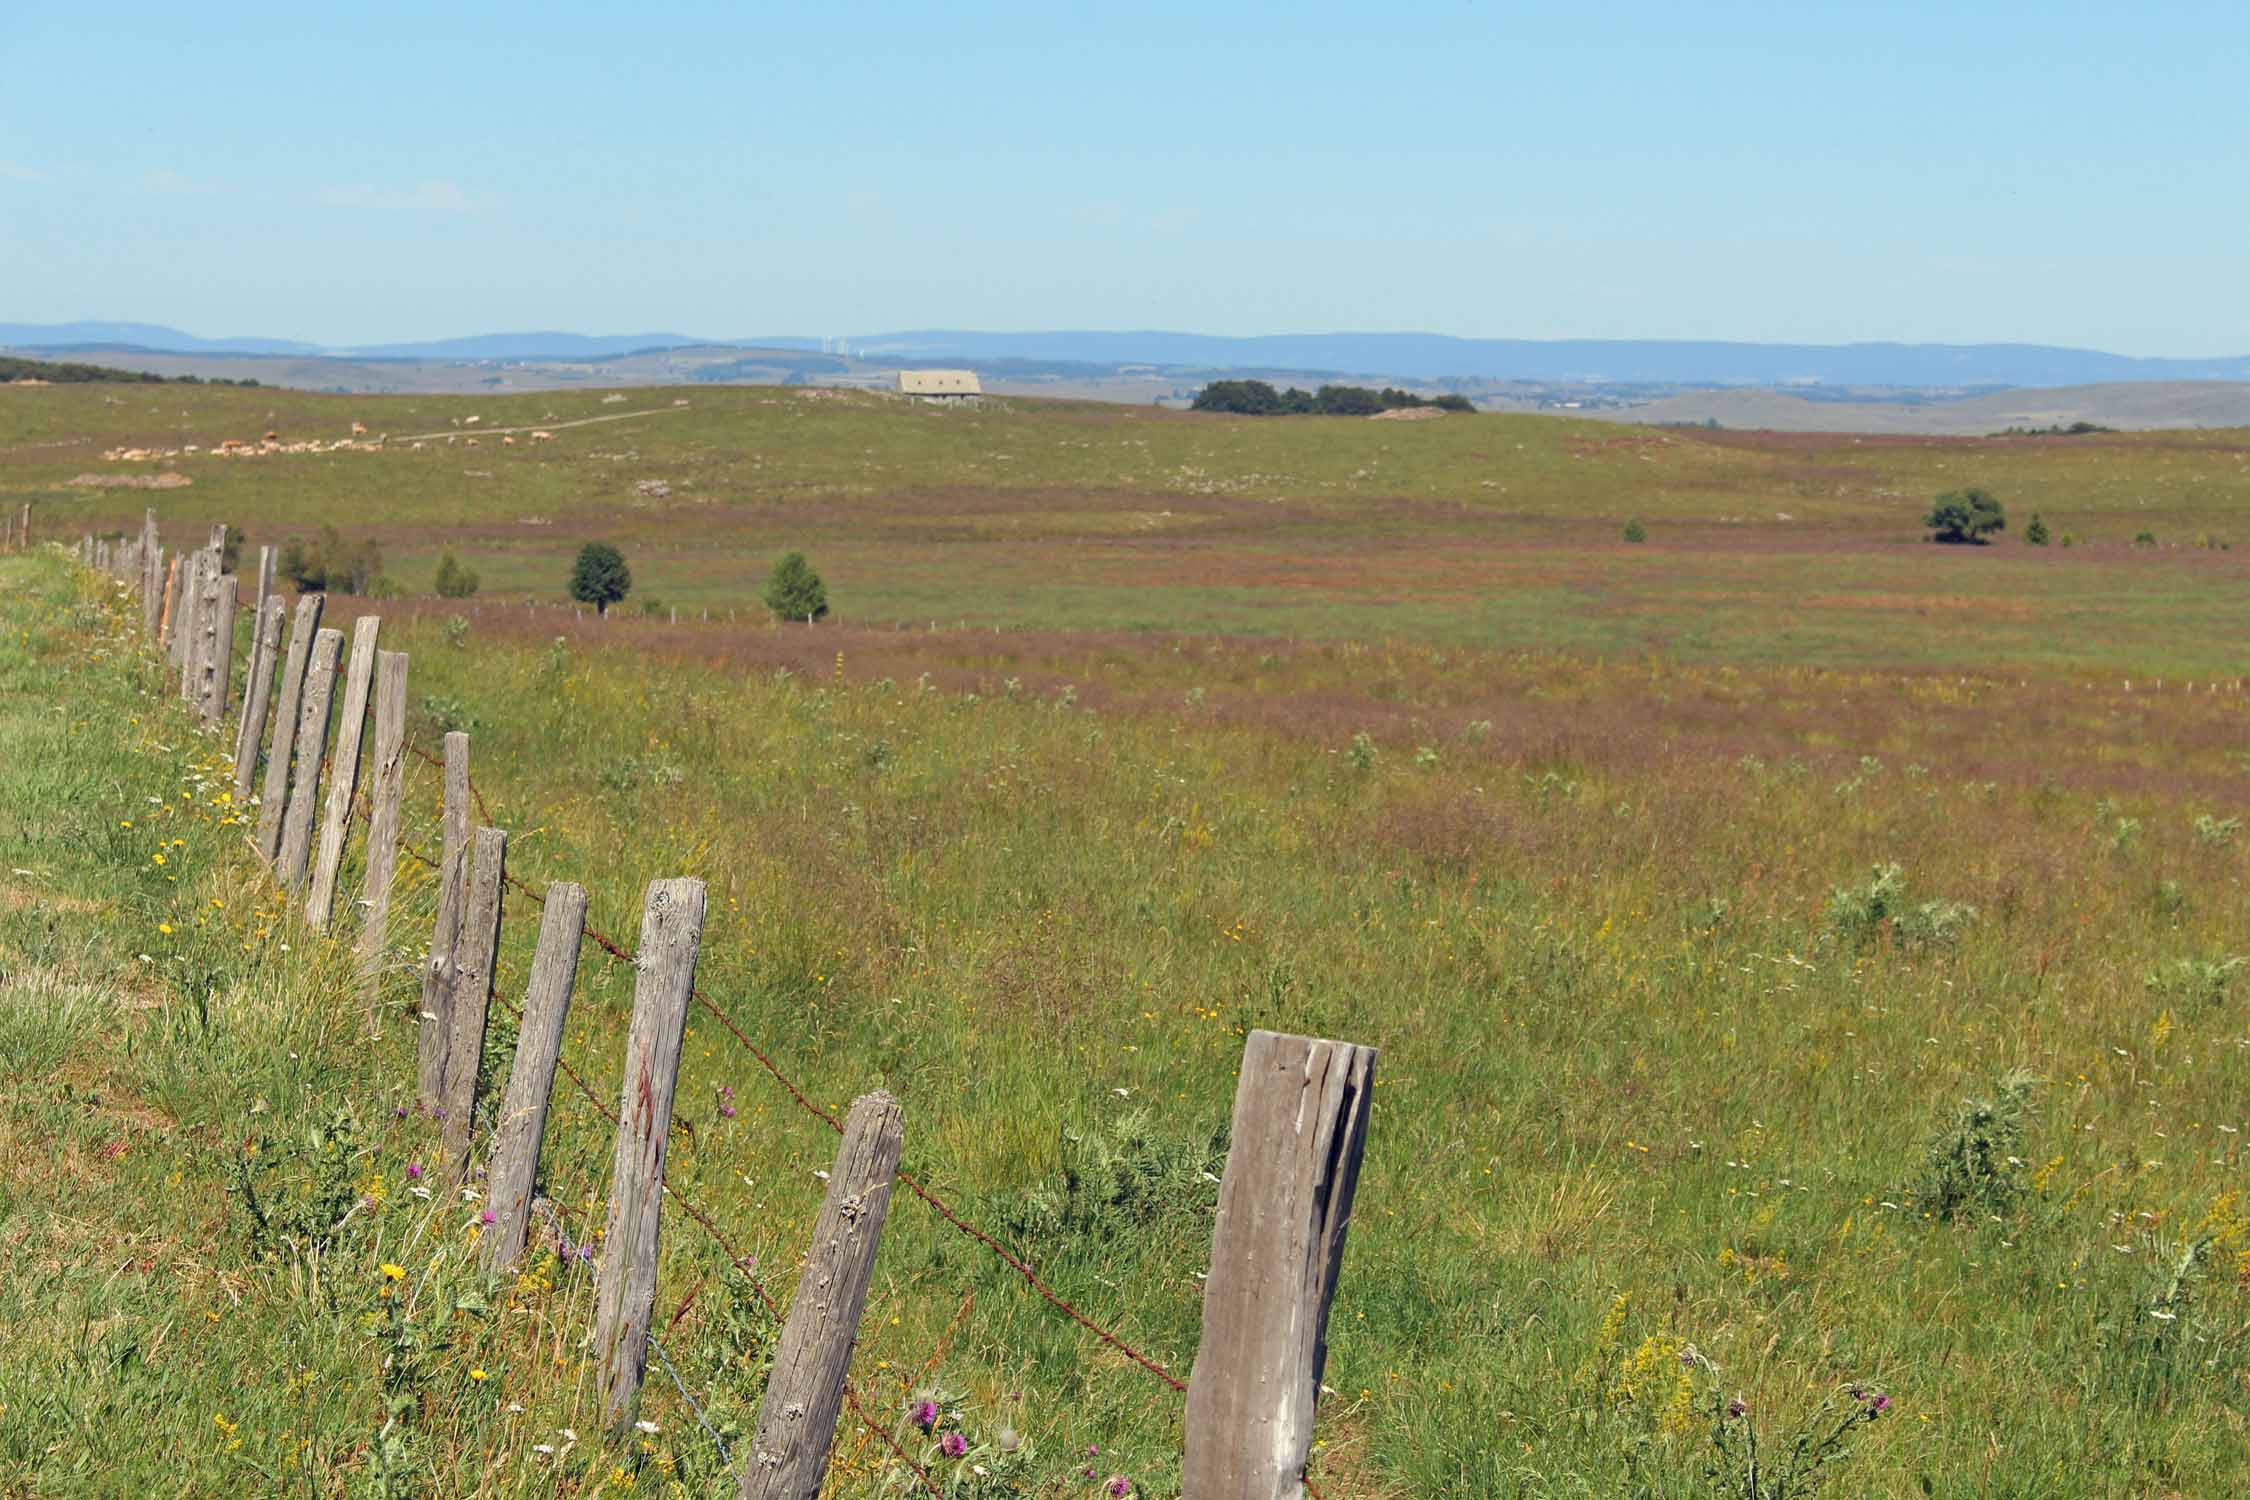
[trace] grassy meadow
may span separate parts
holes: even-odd
[[[465,401],[97,388],[0,393],[0,487],[53,534],[158,515],[175,540],[225,518],[262,542],[332,524],[373,535],[413,591],[449,544],[486,576],[476,601],[386,600],[383,645],[412,652],[416,742],[468,729],[477,785],[524,878],[585,883],[595,926],[630,941],[646,881],[683,872],[710,882],[701,987],[824,1108],[881,1085],[905,1102],[908,1170],[1030,1261],[1060,1294],[1183,1376],[1193,1361],[1217,1167],[1243,1032],[1266,1025],[1382,1047],[1369,1154],[1337,1298],[1313,1476],[1325,1496],[1846,1496],[2201,1497],[2242,1491],[2250,1371],[2250,1206],[2240,1198],[2250,1065],[2243,588],[2249,538],[2243,434],[1916,443],[1649,432],[1530,418],[1255,422],[1003,401],[969,413],[769,391],[704,391],[531,448],[399,436],[615,413],[594,393]],[[310,935],[265,881],[222,788],[220,739],[195,732],[134,640],[138,609],[49,552],[0,573],[0,1494],[720,1495],[754,1417],[772,1323],[708,1235],[669,1213],[643,1434],[604,1447],[585,1360],[591,1275],[562,1249],[599,1225],[609,1127],[564,1081],[543,1159],[562,1224],[521,1276],[488,1286],[468,1268],[477,1207],[418,1192],[436,1128],[411,1114],[414,985],[431,888],[405,866],[390,970],[371,1010],[350,977],[349,938]],[[852,1377],[874,1415],[954,1496],[1176,1494],[1180,1402],[910,1196],[893,1206]],[[719,1024],[691,1016],[671,1171],[785,1303],[835,1143]],[[178,461],[193,486],[152,493],[70,489],[116,445],[340,428],[389,430],[389,452]],[[589,952],[564,1057],[614,1104],[632,972]],[[667,618],[578,619],[553,601],[578,541],[615,539]],[[841,619],[812,628],[749,623],[766,560],[794,543],[826,571]],[[2001,493],[2014,529],[1992,549],[1936,549],[1915,540],[1931,492],[1973,482]],[[918,1493],[884,1439],[846,1414],[832,1494]],[[1744,1442],[1772,1458],[1843,1424],[1848,1452],[1803,1486],[1746,1488]],[[508,907],[498,990],[521,995],[537,910]],[[407,839],[435,850],[438,775],[413,764]],[[968,1446],[957,1459],[900,1415],[927,1392]],[[2032,509],[2080,546],[2022,547]]]

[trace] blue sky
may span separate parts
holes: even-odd
[[[1166,328],[1215,333],[1412,329],[1479,336],[2049,342],[2173,356],[2250,353],[2247,6],[2215,3],[1681,3],[1281,6],[395,4],[348,16],[298,4],[194,8],[119,0],[103,7],[11,6],[0,20],[0,320],[145,319],[210,336],[261,334],[340,344],[536,328],[729,336],[929,328]]]

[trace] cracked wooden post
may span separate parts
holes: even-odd
[[[179,678],[182,698],[188,697],[190,653],[200,600],[201,578],[205,554],[199,551],[188,554],[183,560],[167,649],[172,670]]]
[[[1189,1388],[1182,1492],[1195,1500],[1296,1500],[1300,1496],[1327,1347],[1326,1330],[1366,1137],[1376,1050],[1346,1043],[1254,1030],[1247,1039],[1233,1111],[1231,1141],[1214,1228],[1212,1263],[1204,1294],[1202,1336]]]
[[[194,652],[197,667],[193,698],[206,725],[222,724],[230,696],[230,673],[239,582],[235,575],[207,572],[198,622],[199,642]]]
[[[387,941],[387,925],[391,891],[397,863],[402,798],[407,707],[408,656],[404,653],[378,652],[374,711],[375,723],[370,794],[372,806],[362,904],[364,911],[356,948],[363,993],[371,1008],[377,997]]]
[[[539,938],[521,1019],[512,1071],[488,1152],[487,1207],[495,1218],[485,1229],[479,1250],[486,1270],[497,1271],[513,1265],[524,1249],[551,1093],[579,961],[587,903],[586,891],[576,884],[557,882],[547,887]]]
[[[341,630],[323,628],[315,636],[303,686],[293,752],[295,759],[288,802],[283,814],[277,873],[283,885],[294,894],[302,894],[306,882],[320,777],[328,738],[329,714],[343,639]]]
[[[163,601],[160,613],[157,641],[169,662],[172,639],[177,626],[177,609],[181,578],[182,558],[175,554],[169,560],[163,588]]]
[[[630,1433],[643,1376],[655,1296],[665,1155],[686,1018],[706,904],[705,883],[690,877],[653,881],[648,889],[636,958],[636,998],[624,1056],[623,1087],[605,1234],[597,1270],[595,1336],[599,1386],[606,1430],[616,1438]]]
[[[291,778],[291,760],[306,674],[324,607],[324,594],[312,593],[298,599],[274,712],[266,769],[262,788],[257,844],[261,856],[271,863],[278,855]]]
[[[250,666],[245,685],[244,706],[238,730],[235,767],[234,796],[238,806],[247,805],[257,771],[279,667],[285,610],[282,600],[270,598],[255,623],[256,630]]]
[[[259,563],[256,575],[254,603],[257,610],[262,612],[267,600],[273,596],[277,565],[277,550],[269,545],[261,545],[259,552]]]
[[[739,1500],[816,1500],[825,1479],[851,1354],[857,1335],[902,1148],[903,1126],[900,1104],[888,1093],[875,1092],[854,1101],[775,1358],[750,1457],[740,1480]]]
[[[261,592],[250,612],[251,629],[248,655],[246,659],[243,692],[244,712],[238,720],[234,752],[237,777],[242,778],[245,748],[252,734],[252,717],[249,711],[251,703],[258,690],[258,679],[267,672],[268,645],[265,632],[267,601]],[[255,762],[254,750],[249,758]],[[246,785],[242,795],[247,795]]]
[[[456,730],[444,736],[442,841],[436,877],[438,884],[432,940],[424,967],[421,999],[418,1011],[418,1101],[423,1109],[434,1112],[444,1105],[447,1051],[450,1044],[452,974],[460,932],[469,847],[469,736]]]
[[[504,890],[506,832],[483,826],[475,831],[464,916],[451,977],[451,1030],[447,1048],[441,1147],[449,1183],[467,1179],[485,1035],[494,981]]]
[[[343,703],[335,734],[326,811],[322,824],[307,905],[307,920],[316,932],[328,930],[358,786],[361,751],[381,617],[364,615],[355,621]]]

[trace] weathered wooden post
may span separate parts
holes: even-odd
[[[854,1102],[776,1354],[749,1461],[738,1486],[741,1500],[816,1500],[825,1479],[852,1348],[856,1340],[902,1146],[903,1124],[899,1103],[889,1094],[877,1091]]]
[[[315,637],[303,687],[293,753],[295,761],[288,802],[284,811],[277,871],[282,884],[293,893],[302,894],[306,881],[321,770],[327,742],[329,713],[344,636],[339,629],[321,629]]]
[[[163,600],[159,621],[158,642],[169,660],[172,641],[177,625],[177,613],[181,576],[182,559],[175,555],[169,559],[163,587]]]
[[[363,990],[370,1007],[376,999],[387,940],[387,924],[391,890],[396,868],[403,787],[404,751],[407,705],[408,658],[405,653],[378,652],[375,697],[374,765],[371,777],[372,810],[362,902],[365,911],[356,947]]]
[[[1212,1267],[1205,1287],[1202,1336],[1188,1394],[1183,1494],[1193,1500],[1295,1500],[1300,1495],[1327,1346],[1326,1329],[1366,1136],[1376,1050],[1352,1044],[1253,1030],[1246,1044],[1233,1112],[1231,1142],[1214,1229]]]
[[[433,1113],[445,1104],[446,1065],[451,1036],[451,988],[456,949],[460,938],[469,852],[469,736],[456,730],[444,736],[443,816],[435,917],[431,947],[423,971],[422,995],[418,1015],[418,1103]]]
[[[276,550],[271,545],[261,545],[259,552],[259,562],[255,585],[255,607],[262,611],[266,601],[272,596],[277,564]]]
[[[513,1067],[487,1156],[487,1206],[494,1220],[485,1230],[479,1249],[487,1271],[512,1266],[524,1249],[550,1097],[579,960],[587,902],[583,887],[558,881],[547,888],[539,938],[519,1028]]]
[[[257,847],[269,864],[278,857],[291,777],[291,762],[306,675],[324,607],[324,594],[314,593],[300,597],[293,618],[289,643],[279,685],[261,797]]]
[[[238,584],[236,575],[212,573],[206,576],[199,626],[202,638],[195,655],[197,664],[196,703],[206,724],[222,723],[230,694],[230,674]]]
[[[143,558],[143,614],[144,632],[153,642],[159,638],[164,606],[165,560],[163,548],[153,540],[153,534]]]
[[[181,696],[189,699],[192,683],[191,656],[200,610],[202,572],[206,555],[199,551],[185,557],[169,648],[172,670],[179,675]]]
[[[624,1080],[604,1241],[597,1271],[595,1331],[598,1377],[606,1428],[617,1437],[630,1431],[643,1376],[655,1294],[665,1153],[686,1017],[706,905],[706,889],[701,880],[679,877],[650,883],[636,957],[636,999],[624,1056]]]
[[[235,764],[234,794],[237,805],[247,805],[264,743],[275,681],[278,674],[285,608],[282,600],[269,598],[257,620],[250,667],[245,682],[244,706],[238,730]]]
[[[307,920],[315,931],[325,931],[329,926],[359,778],[359,766],[380,622],[380,616],[363,616],[355,621],[348,675],[331,763],[328,802],[319,837],[319,844],[307,906]]]
[[[503,830],[483,826],[475,831],[466,904],[451,977],[451,1033],[448,1040],[441,1140],[448,1182],[466,1180],[471,1140],[502,914],[507,834]]]

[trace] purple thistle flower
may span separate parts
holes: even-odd
[[[1868,1397],[1866,1405],[1871,1418],[1886,1413],[1892,1404],[1891,1398],[1886,1393],[1876,1392]]]
[[[948,1432],[940,1440],[939,1449],[947,1458],[960,1458],[966,1453],[968,1445],[964,1436],[958,1432]]]
[[[490,1226],[496,1222],[496,1212],[488,1207],[481,1214],[479,1220],[480,1224]]]
[[[1747,1404],[1739,1398],[1730,1400],[1724,1412],[1728,1418],[1740,1418],[1748,1412]]]
[[[409,1181],[419,1180],[424,1174],[424,1170],[419,1161],[410,1161],[406,1168],[406,1175]]]
[[[934,1400],[924,1398],[913,1405],[910,1409],[910,1419],[926,1433],[936,1425],[940,1411]]]
[[[1111,1475],[1104,1487],[1106,1494],[1119,1500],[1124,1500],[1131,1492],[1131,1484],[1123,1475]]]

